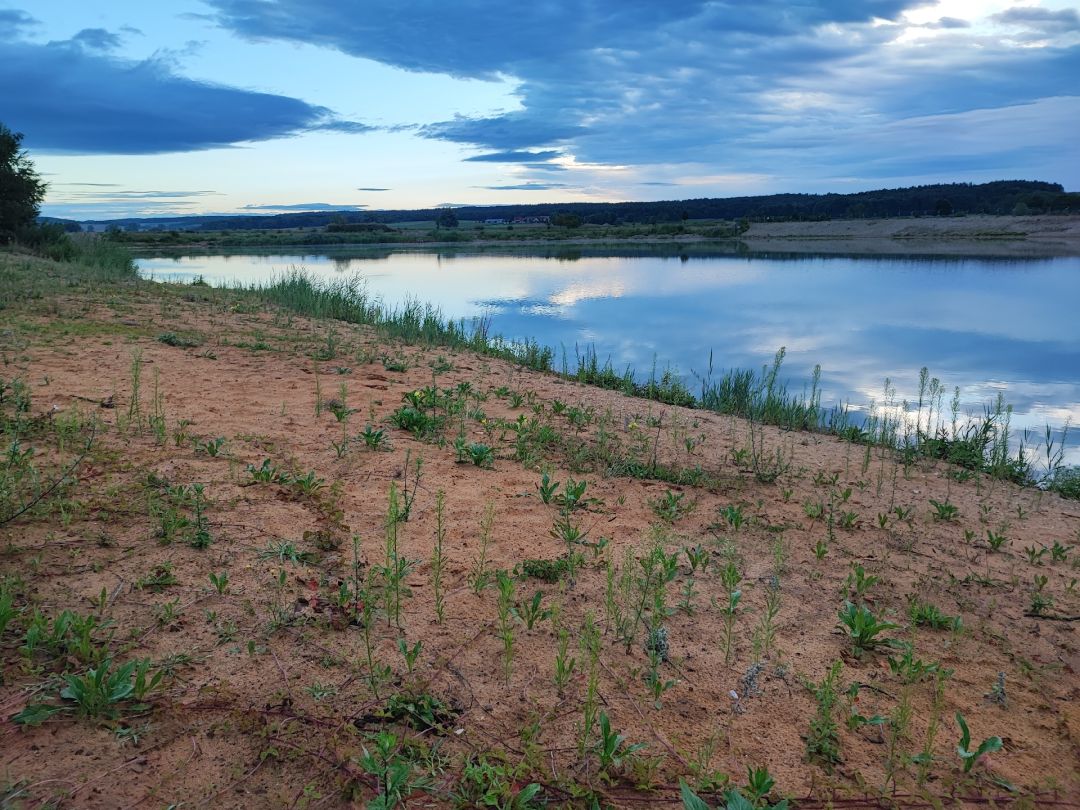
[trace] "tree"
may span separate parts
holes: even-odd
[[[953,206],[950,200],[943,198],[939,198],[935,204],[934,211],[937,216],[949,216],[953,214]]]
[[[458,218],[452,209],[446,207],[439,215],[436,220],[436,228],[453,228],[457,227],[459,223]]]
[[[46,184],[41,180],[27,154],[21,147],[23,135],[12,131],[0,122],[0,244],[6,244],[12,241],[22,232],[34,225],[45,196]]]
[[[582,226],[582,218],[577,214],[565,212],[559,212],[551,217],[550,223],[555,227],[576,228]]]

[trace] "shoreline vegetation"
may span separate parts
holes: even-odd
[[[704,375],[696,375],[701,391],[696,395],[670,368],[657,373],[656,362],[645,380],[631,366],[619,371],[606,359],[602,361],[593,347],[576,348],[572,360],[564,349],[557,359],[555,350],[531,340],[511,341],[489,333],[488,322],[483,318],[447,320],[436,306],[418,301],[390,308],[368,294],[359,277],[320,281],[298,269],[268,283],[230,288],[302,315],[373,327],[386,336],[430,348],[466,349],[535,371],[554,374],[571,381],[665,404],[706,410],[788,430],[830,434],[860,445],[884,447],[914,457],[925,455],[1020,484],[1051,486],[1060,467],[1070,426],[1063,426],[1061,439],[1053,439],[1054,427],[1047,424],[1041,446],[1045,469],[1036,471],[1039,437],[1024,437],[1013,456],[1010,420],[1012,409],[1000,394],[995,402],[985,404],[981,417],[960,414],[959,389],[951,390],[924,367],[920,376],[917,402],[897,401],[893,382],[883,380],[883,400],[866,404],[861,421],[848,403],[821,404],[819,365],[799,393],[792,393],[780,374],[786,349],[779,348],[771,365],[760,369],[728,369],[714,377],[714,361],[710,352]]]
[[[198,231],[117,231],[101,235],[138,253],[204,252],[218,250],[268,250],[291,248],[342,250],[492,248],[543,248],[641,251],[658,250],[689,254],[804,253],[867,255],[932,255],[1026,257],[1080,255],[1080,216],[1073,214],[1027,216],[981,215],[802,222],[700,222],[562,227],[536,225],[487,227],[476,223],[465,223],[452,229],[435,227],[433,222],[410,223],[394,228],[382,226],[365,231],[333,231],[328,228]]]
[[[960,413],[957,393],[923,369],[915,402],[898,401],[889,381],[860,421],[849,407],[821,402],[819,371],[799,391],[783,382],[783,348],[763,370],[707,370],[693,391],[670,371],[620,372],[589,350],[566,358],[535,342],[506,342],[483,320],[449,322],[429,303],[384,307],[355,278],[322,283],[298,271],[262,285],[228,288],[143,281],[125,247],[103,239],[57,239],[39,253],[0,249],[0,450],[0,733],[5,741],[0,801],[17,806],[127,807],[148,802],[228,807],[405,806],[539,808],[659,807],[753,809],[1069,804],[1080,790],[1074,763],[1080,739],[1075,693],[1080,473],[1061,465],[1062,444],[1049,429],[1040,447],[1012,450],[1008,406],[1000,399],[970,419]]]
[[[960,413],[959,389],[950,391],[944,382],[931,376],[926,366],[921,371],[916,402],[896,401],[894,381],[883,379],[883,399],[858,406],[841,402],[823,406],[820,400],[820,365],[798,394],[790,392],[780,373],[786,349],[780,346],[771,365],[759,369],[725,369],[715,378],[711,351],[703,375],[694,372],[701,393],[695,394],[669,367],[658,373],[655,359],[647,380],[629,365],[619,372],[607,357],[602,361],[592,346],[575,347],[573,357],[530,339],[512,340],[491,333],[487,318],[448,320],[437,306],[414,299],[400,306],[387,306],[367,292],[361,276],[321,281],[299,268],[265,283],[226,287],[221,289],[315,319],[327,319],[374,328],[385,337],[428,348],[464,349],[575,382],[665,404],[705,410],[791,430],[830,434],[861,445],[884,447],[910,456],[924,454],[1020,484],[1051,486],[1060,470],[1071,425],[1045,426],[1042,437],[1025,434],[1018,443],[1010,428],[1011,408],[1000,393],[996,401],[984,403],[982,416]],[[105,239],[61,239],[53,250],[82,271],[93,284],[138,279],[131,251]],[[805,223],[789,223],[778,227],[805,233]],[[14,281],[15,275],[9,269],[0,282]],[[1080,232],[1080,216],[1074,226]]]

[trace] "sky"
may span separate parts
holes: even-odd
[[[786,192],[844,192],[940,182],[1038,179],[1080,190],[1080,2],[985,0],[799,0],[795,2],[715,0],[541,0],[520,4],[475,0],[0,0],[0,122],[25,135],[24,145],[50,187],[42,213],[79,220],[214,213],[275,213],[295,210],[421,208],[441,205],[678,199]]]

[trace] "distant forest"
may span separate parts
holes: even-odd
[[[1080,193],[1066,193],[1060,184],[1036,181],[996,181],[982,184],[953,183],[868,191],[849,194],[791,194],[649,202],[597,203],[554,203],[455,207],[453,211],[461,222],[545,216],[570,215],[586,224],[654,224],[693,220],[807,221],[844,219],[994,214],[1080,213]],[[205,216],[120,219],[98,224],[112,224],[125,229],[234,230],[305,228],[352,223],[393,223],[436,220],[446,209],[305,212],[257,216]]]

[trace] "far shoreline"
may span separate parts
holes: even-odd
[[[719,255],[750,255],[767,254],[875,256],[918,256],[1036,258],[1080,256],[1080,215],[1004,216],[970,215],[966,216],[821,221],[817,222],[756,222],[737,237],[711,238],[692,233],[639,235],[624,238],[577,236],[528,238],[527,232],[514,239],[471,238],[466,240],[365,242],[347,243],[293,242],[281,237],[293,235],[294,231],[249,231],[252,241],[230,243],[224,239],[211,238],[164,244],[155,240],[139,241],[129,236],[122,243],[135,254],[171,254],[193,252],[239,252],[272,250],[314,252],[473,249],[524,250],[566,248],[598,248],[697,252],[707,247]],[[221,232],[207,232],[207,237]]]

